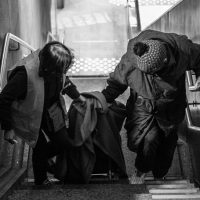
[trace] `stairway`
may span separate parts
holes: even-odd
[[[191,184],[189,180],[187,180],[169,179],[161,181],[149,179],[150,180],[145,180],[145,183],[148,190],[151,195],[151,198],[154,199],[165,200],[169,199],[172,200],[179,199],[183,200],[196,199],[200,200],[200,195],[199,188],[196,188],[192,182]]]
[[[199,189],[195,187],[193,183],[190,183],[189,179],[191,179],[192,175],[189,175],[191,172],[190,162],[187,145],[184,143],[180,143],[178,146],[180,151],[177,150],[175,153],[173,163],[167,175],[167,179],[163,181],[158,181],[153,180],[151,173],[146,176],[144,184],[139,184],[136,181],[131,184],[126,181],[118,181],[116,180],[112,182],[92,182],[91,184],[81,185],[54,185],[49,188],[35,187],[33,183],[33,175],[30,170],[29,177],[5,199],[8,200],[84,200],[108,200],[112,199],[117,200],[150,200],[155,199],[166,200],[168,199],[173,200],[178,199],[183,200],[196,199],[200,199]],[[134,163],[135,155],[131,152],[127,150],[125,134],[122,134],[122,142],[123,150],[126,162],[128,176],[134,178]],[[187,177],[186,179],[182,179],[181,177]],[[182,155],[180,160],[179,153]]]
[[[6,200],[44,200],[42,199],[50,200],[65,200],[63,199],[72,200],[108,200],[112,199],[117,200],[155,200],[153,199],[162,200],[173,200],[180,199],[178,200],[200,199],[200,195],[199,188],[196,188],[193,183],[187,180],[182,180],[174,178],[163,180],[154,180],[151,178],[145,178],[145,184],[128,184],[125,182],[118,181],[111,183],[88,184],[56,185],[56,184],[50,187],[37,187],[31,182],[25,182],[18,187]]]

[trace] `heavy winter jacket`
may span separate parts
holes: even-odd
[[[137,144],[138,144],[148,131],[148,126],[155,120],[164,131],[166,134],[184,119],[186,103],[185,80],[185,72],[188,70],[194,70],[194,71],[198,77],[200,74],[200,45],[194,43],[185,36],[183,35],[178,35],[174,33],[167,33],[151,30],[147,30],[142,32],[136,37],[130,40],[128,44],[127,51],[122,57],[120,62],[115,69],[110,75],[107,88],[102,91],[108,102],[112,102],[117,97],[126,90],[129,85],[130,89],[130,96],[127,102],[127,108],[128,114],[125,127],[129,133],[133,134]],[[133,51],[133,47],[136,42],[150,39],[161,41],[165,43],[168,49],[170,59],[167,67],[165,67],[165,71],[161,74],[148,74],[141,71],[137,68],[136,56]],[[131,129],[135,129],[134,133]]]

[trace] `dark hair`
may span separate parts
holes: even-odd
[[[140,57],[146,53],[147,51],[148,53],[149,47],[147,44],[141,42],[137,42],[137,44],[136,42],[133,48],[134,53]]]
[[[74,57],[70,49],[68,48],[63,44],[57,41],[54,41],[47,43],[42,49],[39,54],[40,64],[40,68],[39,75],[42,76],[47,75],[52,72],[62,73],[66,73],[73,61]]]

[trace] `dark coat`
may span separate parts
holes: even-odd
[[[121,104],[113,104],[111,107],[107,108],[107,104],[105,99],[103,95],[99,92],[81,94],[86,97],[86,103],[82,104],[79,102],[73,102],[69,110],[69,131],[68,137],[70,142],[73,147],[65,154],[65,162],[67,162],[67,167],[64,172],[61,170],[57,171],[56,177],[62,180],[66,180],[67,182],[80,183],[88,183],[90,179],[92,173],[94,173],[96,163],[99,159],[97,154],[96,149],[100,150],[105,155],[112,160],[112,161],[118,169],[121,175],[126,175],[126,170],[125,163],[121,146],[121,139],[119,133],[126,115],[125,106]],[[106,163],[101,163],[101,166],[96,166],[101,168]],[[63,174],[59,174],[60,171]]]
[[[136,151],[139,143],[141,142],[143,137],[147,134],[149,129],[152,125],[157,124],[166,134],[170,134],[172,130],[177,129],[178,124],[183,121],[185,113],[186,102],[185,79],[185,72],[188,70],[194,70],[194,71],[198,77],[200,74],[200,45],[194,43],[184,35],[180,35],[173,33],[167,33],[151,30],[147,30],[142,32],[136,37],[130,40],[128,44],[127,51],[123,56],[108,80],[108,85],[106,89],[102,91],[109,103],[126,90],[129,85],[130,89],[130,96],[127,102],[127,108],[128,114],[125,126],[128,135],[134,142],[133,143],[132,150]],[[150,39],[154,39],[164,42],[169,51],[169,57],[170,59],[163,73],[153,75],[144,73],[137,68],[136,56],[133,51],[134,44],[140,41],[147,40]],[[138,100],[138,96],[142,96],[145,100]]]

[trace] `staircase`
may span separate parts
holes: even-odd
[[[65,200],[63,199],[72,200],[108,200],[112,199],[117,200],[127,199],[128,200],[152,200],[150,199],[168,200],[166,199],[174,200],[178,199],[183,200],[196,199],[200,200],[200,195],[199,188],[196,188],[193,183],[186,179],[182,180],[172,177],[165,180],[154,180],[151,178],[146,178],[144,184],[128,184],[124,182],[118,181],[111,183],[108,182],[106,183],[79,185],[66,185],[56,184],[49,187],[37,187],[31,182],[25,182],[20,185],[13,193],[6,198],[8,200],[44,200],[42,199],[51,200]]]
[[[190,181],[185,179],[181,180],[175,179],[168,179],[166,180],[160,181],[150,180],[146,180],[145,183],[148,191],[151,195],[151,198],[154,199],[165,200],[169,199],[172,200],[179,199],[183,200],[194,199],[200,199],[200,195],[199,188],[196,188],[193,183],[190,183]]]
[[[189,175],[191,170],[191,165],[189,157],[188,148],[187,144],[179,140],[175,154],[172,166],[169,171],[165,180],[153,180],[151,173],[147,174],[144,184],[140,184],[136,181],[132,182],[130,177],[130,183],[126,180],[112,179],[111,182],[109,178],[100,181],[92,182],[89,184],[75,184],[71,185],[55,184],[50,187],[36,187],[33,183],[33,176],[31,170],[29,170],[29,177],[24,179],[24,181],[8,196],[1,199],[2,200],[67,200],[101,200],[108,200],[112,199],[117,200],[145,200],[158,199],[162,200],[169,199],[173,200],[178,199],[183,200],[196,199],[200,200],[200,195],[199,188],[196,188],[194,184],[189,181],[193,175]],[[126,137],[122,130],[121,137],[122,135],[122,145],[126,163],[128,176],[134,178],[134,164],[135,154],[127,150],[126,141]]]

